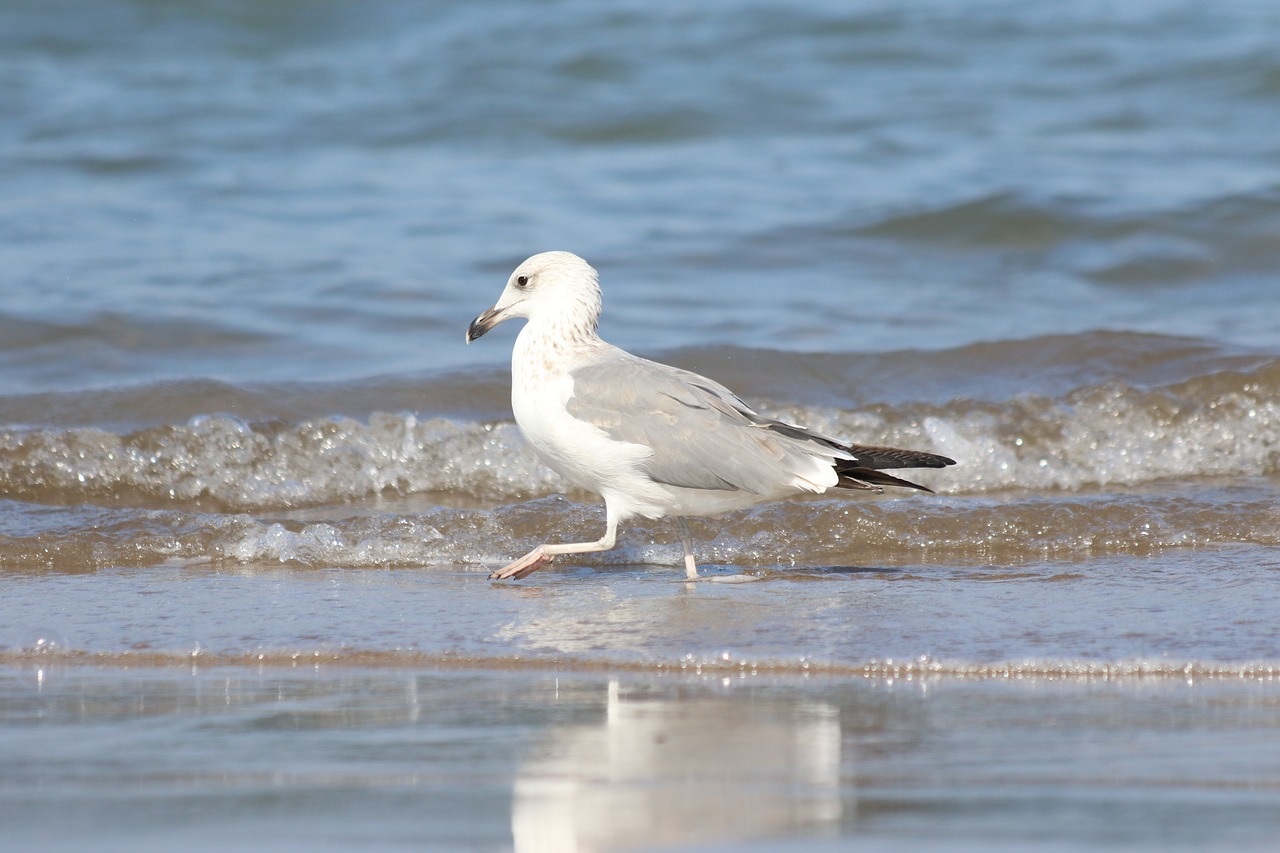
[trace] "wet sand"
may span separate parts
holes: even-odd
[[[564,565],[525,585],[491,583],[479,571],[316,569],[264,564],[5,574],[0,624],[24,628],[0,659],[0,822],[11,850],[281,849],[652,850],[924,849],[1271,849],[1280,831],[1280,661],[1259,552],[1187,550],[1159,557],[1085,560],[1067,572],[1060,560],[1009,569],[917,565],[892,569],[774,568],[749,584],[683,583],[676,567]]]
[[[725,665],[619,672],[328,664],[101,666],[64,663],[51,656],[0,665],[1,820],[9,850],[216,850],[250,846],[257,849],[698,850],[876,849],[1269,849],[1280,836],[1280,693],[1277,674],[1180,677],[1121,675],[787,675]]]

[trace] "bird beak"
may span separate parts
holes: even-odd
[[[484,312],[473,320],[466,333],[466,340],[468,344],[482,336],[505,319],[504,310],[496,306]]]

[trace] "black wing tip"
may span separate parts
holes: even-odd
[[[852,444],[847,446],[846,450],[856,457],[850,468],[854,466],[878,470],[905,468],[942,468],[957,464],[955,460],[939,454],[884,446],[876,446]]]
[[[909,488],[933,494],[933,490],[925,486],[874,469],[862,467],[852,467],[838,471],[839,478],[836,487],[851,489],[870,490],[882,492],[885,486]]]
[[[884,486],[908,488],[932,494],[934,490],[914,482],[885,473],[884,469],[921,468],[943,468],[957,464],[954,459],[936,454],[886,447],[852,445],[847,449],[857,457],[856,461],[846,462],[836,461],[836,472],[839,478],[837,486],[842,488],[883,491]]]

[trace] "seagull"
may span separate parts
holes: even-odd
[[[571,483],[603,497],[606,513],[605,534],[596,541],[541,545],[490,575],[490,579],[522,579],[561,555],[601,552],[615,548],[619,523],[636,516],[654,519],[674,516],[679,526],[687,580],[699,579],[687,516],[712,516],[795,495],[839,489],[883,491],[884,485],[933,491],[883,472],[887,469],[949,466],[955,460],[925,452],[845,443],[795,425],[760,415],[725,386],[695,373],[635,356],[602,340],[597,333],[603,304],[597,271],[572,252],[552,251],[532,256],[515,268],[496,304],[474,319],[465,334],[468,345],[507,319],[525,318],[512,352],[512,408],[518,428],[539,459]]]

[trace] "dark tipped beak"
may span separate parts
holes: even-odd
[[[480,315],[471,322],[466,334],[466,340],[468,344],[481,337],[504,319],[502,312],[495,308],[491,308]]]

